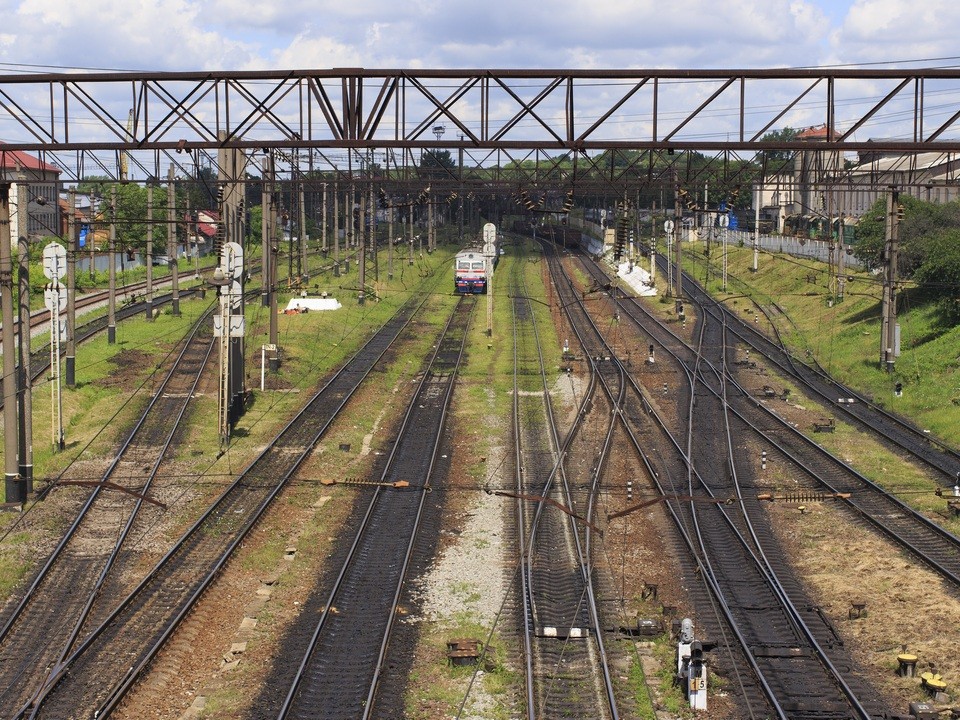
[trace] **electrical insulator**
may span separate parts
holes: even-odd
[[[904,220],[905,209],[904,205],[898,204],[896,213],[898,220]]]

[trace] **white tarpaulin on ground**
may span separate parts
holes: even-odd
[[[638,296],[656,296],[658,291],[650,286],[650,276],[649,272],[634,264],[627,262],[623,262],[618,265],[617,272],[618,276],[624,279],[635,291]]]
[[[335,298],[322,298],[301,297],[290,299],[286,308],[287,311],[304,310],[312,311],[335,310],[342,307],[341,303]]]

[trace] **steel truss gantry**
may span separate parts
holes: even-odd
[[[643,174],[605,167],[598,154],[645,150],[643,162],[686,152],[710,153],[725,163],[752,158],[759,151],[797,152],[811,149],[810,141],[761,139],[783,126],[824,128],[816,150],[837,152],[954,153],[960,151],[960,69],[928,69],[580,70],[390,70],[351,68],[274,71],[55,73],[0,75],[0,149],[32,152],[77,179],[90,172],[118,178],[123,159],[141,180],[162,177],[166,166],[216,165],[216,149],[273,150],[308,154],[311,169],[353,173],[367,151],[380,150],[395,172],[416,166],[416,153],[453,149],[464,156],[461,166],[488,167],[535,165],[534,178],[570,159],[589,169],[607,172],[606,182]]]

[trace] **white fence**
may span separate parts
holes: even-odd
[[[809,258],[829,263],[831,243],[824,241],[788,236],[760,234],[758,240],[759,246],[763,251],[783,253],[798,257]],[[752,248],[755,242],[755,236],[752,232],[728,231],[728,241]],[[863,269],[863,263],[853,255],[848,246],[843,261],[845,266],[859,269]]]

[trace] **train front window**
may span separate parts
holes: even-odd
[[[475,270],[483,270],[484,268],[484,263],[480,262],[474,262],[472,265],[472,269]]]

